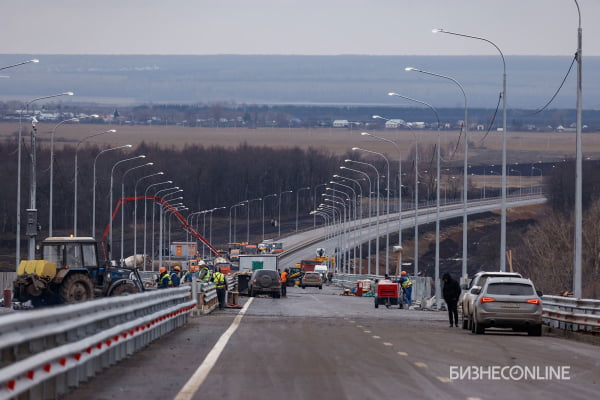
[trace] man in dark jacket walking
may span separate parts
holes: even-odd
[[[445,273],[442,278],[444,282],[443,293],[443,297],[446,303],[447,303],[449,319],[450,327],[453,327],[453,323],[454,321],[454,326],[458,327],[458,319],[457,304],[461,293],[461,289],[459,283],[451,277],[449,273]]]

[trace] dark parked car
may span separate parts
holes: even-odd
[[[255,270],[252,275],[248,284],[248,293],[251,298],[257,294],[264,293],[271,294],[275,298],[281,297],[281,281],[279,275],[276,271],[268,270]]]

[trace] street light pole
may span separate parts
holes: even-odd
[[[299,192],[302,190],[310,190],[310,186],[306,186],[308,187],[305,187],[297,189],[296,194],[296,221],[295,230],[297,233],[298,229],[298,223],[299,205]]]
[[[278,206],[278,237],[281,237],[281,205],[283,194],[290,193],[294,192],[291,190],[287,190],[289,191],[284,191],[279,193],[278,201],[279,199]]]
[[[160,233],[160,224],[162,224],[161,213],[162,213],[163,201],[158,202],[155,200],[159,198],[164,201],[164,198],[159,197],[159,194],[163,192],[169,192],[165,196],[175,193],[179,193],[179,186],[172,187],[163,189],[156,191],[154,195],[155,199],[153,203],[152,216],[152,233],[151,256],[151,265],[154,270],[155,258],[155,242],[156,244],[155,235],[155,205],[159,202],[159,244],[158,242],[159,251],[162,251],[162,233]],[[162,262],[162,255],[159,258],[159,267]]]
[[[222,209],[226,209],[226,207],[221,207],[214,208],[210,211],[209,224],[209,241],[212,245],[212,215],[214,211],[217,211]]]
[[[317,208],[316,199],[317,201],[317,191],[318,187],[327,185],[326,183],[323,183],[315,185],[314,190],[313,205],[315,211]],[[316,228],[316,213],[314,213],[313,216],[313,228]]]
[[[329,183],[340,186],[344,187],[352,191],[354,200],[354,221],[358,220],[357,219],[357,209],[356,205],[358,197],[356,191],[350,186],[334,181],[330,181]],[[358,246],[360,250],[361,254],[359,257],[359,270],[362,270],[362,242],[359,237]],[[353,262],[354,274],[356,274],[356,261],[355,263],[356,256],[356,250],[354,245],[353,248],[353,254],[354,252]],[[352,229],[351,232],[356,242],[357,229]],[[352,201],[348,196],[349,203],[349,207],[352,207]],[[350,218],[352,218],[352,213],[350,208],[349,210]],[[339,175],[334,175],[334,177],[341,178]],[[347,193],[339,191],[341,193]]]
[[[120,146],[103,150],[99,152],[96,156],[94,160],[93,167],[93,194],[92,217],[92,236],[96,238],[96,181],[97,183],[96,176],[96,163],[100,155],[106,152],[126,148],[130,148],[133,146],[129,144]]]
[[[117,130],[111,129],[105,131],[93,134],[85,137],[78,141],[75,148],[74,174],[74,205],[73,228],[73,233],[76,238],[78,236],[77,231],[77,208],[78,202],[77,198],[78,192],[77,187],[78,189],[78,153],[79,147],[82,143],[91,138],[108,133],[115,133]]]
[[[377,178],[376,192],[377,196],[376,215],[376,260],[375,275],[379,275],[380,271],[379,270],[379,239],[380,235],[379,224],[380,209],[379,204],[380,202],[379,198],[380,188],[379,183],[380,179],[380,175],[376,167],[369,163],[347,159],[343,161],[347,163],[349,162],[369,166],[375,170]]]
[[[441,182],[440,178],[441,164],[441,122],[436,108],[426,102],[402,95],[391,91],[388,95],[403,98],[426,106],[434,112],[437,122],[437,137],[436,166],[437,170],[436,175],[436,231],[435,262],[435,277],[436,305],[437,309],[440,309],[440,304],[441,294],[439,266],[440,258],[440,186]]]
[[[362,203],[364,199],[361,184],[357,180],[336,174],[334,177],[341,179],[345,181],[350,181],[354,183],[358,186],[360,199],[359,205],[359,209],[360,221],[363,217],[363,210]],[[362,274],[362,263],[363,255],[362,250],[363,238],[362,229],[358,229],[359,239],[359,245],[358,243],[359,249],[359,274]],[[355,221],[357,219],[355,213]],[[368,225],[370,226],[370,222]],[[361,179],[364,180],[364,178]],[[356,206],[355,209],[356,212]],[[356,192],[355,195],[356,197]],[[358,200],[358,195],[357,198]],[[370,201],[370,196],[369,199]]]
[[[254,198],[256,199],[247,200],[248,207],[247,220],[247,242],[249,245],[250,241],[250,205],[252,201],[262,201],[262,198]]]
[[[367,225],[369,233],[368,238],[369,236],[368,243],[368,269],[367,269],[369,276],[371,273],[371,234],[370,236],[372,210],[371,203],[371,196],[372,190],[371,181],[369,175],[362,171],[349,168],[344,166],[340,166],[340,169],[351,171],[365,176],[369,184],[369,197],[368,210],[369,208],[368,217],[368,223]],[[361,191],[361,206],[362,204],[362,193]],[[361,219],[362,217],[362,211],[361,213]],[[345,179],[350,179],[349,177]],[[362,246],[361,249],[362,251]]]
[[[273,193],[265,196],[263,196],[262,209],[262,239],[264,242],[265,238],[265,228],[264,230],[265,224],[265,207],[266,199],[269,197],[277,197],[277,193]]]
[[[395,142],[389,139],[374,135],[365,131],[360,134],[363,136],[370,136],[380,140],[382,140],[392,144],[398,152],[398,179],[399,183],[398,196],[398,241],[400,246],[402,246],[402,226],[401,228],[402,220],[402,156],[400,146]],[[383,117],[376,115],[371,118],[385,119]],[[400,252],[400,267],[402,264],[402,252]]]
[[[50,157],[50,181],[49,204],[49,224],[48,233],[49,237],[53,237],[53,191],[54,169],[54,135],[57,128],[61,125],[68,122],[74,122],[80,120],[77,118],[71,118],[62,121],[55,125],[51,132]]]
[[[138,156],[118,161],[113,166],[111,170],[110,181],[110,194],[109,217],[109,238],[108,259],[112,261],[113,233],[113,193],[114,171],[116,167],[122,163],[146,157],[145,155],[140,155]]]
[[[144,201],[144,237],[143,241],[144,241],[143,253],[144,265],[144,270],[146,270],[146,265],[147,243],[147,201]],[[158,186],[166,184],[170,184],[174,183],[170,180],[166,181],[148,185],[144,193],[144,197],[148,197],[148,191],[151,187]],[[154,207],[155,201],[153,201],[153,211]],[[153,223],[154,221],[154,211],[153,213]],[[154,266],[152,265],[152,271]]]
[[[487,39],[480,37],[452,32],[441,29],[434,29],[432,33],[442,33],[479,40],[489,43],[498,51],[501,57],[503,66],[503,84],[502,89],[503,111],[502,155],[502,184],[501,223],[500,259],[500,271],[506,271],[506,228],[507,206],[506,202],[507,192],[507,110],[507,102],[506,89],[507,85],[506,64],[504,56],[499,47],[493,42]]]
[[[230,207],[229,214],[229,243],[233,243],[232,240],[232,211],[233,209],[234,211],[235,207],[240,206],[246,203],[248,201],[247,200],[237,203]],[[235,217],[233,223],[235,224],[236,222],[234,221],[238,218]],[[234,226],[234,231],[235,231],[235,227]],[[234,233],[235,236],[235,232]]]
[[[390,169],[389,160],[381,153],[356,147],[353,147],[352,150],[355,151],[360,150],[358,151],[363,151],[381,156],[386,161],[387,173],[386,182],[387,180],[387,204],[386,233],[386,274],[389,274],[389,230],[390,212],[389,208],[390,202],[390,181],[389,177],[390,173]]]
[[[21,183],[22,151],[22,117],[23,111],[19,110],[18,149],[17,183],[16,220],[16,267],[19,267],[21,256]],[[28,111],[29,105],[37,101],[66,95],[72,96],[74,92],[65,92],[58,94],[36,98],[26,103],[26,115],[28,115]],[[34,220],[31,224],[33,226],[37,229],[37,210],[34,208],[30,208],[35,215]],[[30,235],[29,247],[35,247],[35,235]],[[28,62],[25,62],[2,68],[4,69],[23,64]],[[38,62],[35,60],[30,60],[30,62]]]
[[[443,78],[451,81],[457,85],[463,94],[464,102],[464,131],[465,129],[464,147],[463,183],[463,222],[462,265],[462,278],[466,279],[468,275],[467,266],[467,247],[468,217],[467,196],[468,198],[468,118],[467,97],[463,87],[457,80],[451,77],[426,71],[410,67],[406,67],[405,71],[416,71],[428,75]]]
[[[140,182],[145,179],[156,176],[163,175],[165,173],[161,171],[153,174],[147,175],[138,179],[135,184],[134,189],[134,243],[133,252],[134,258],[137,254],[137,187]],[[146,203],[146,199],[144,199],[144,204]],[[144,262],[145,264],[145,259]]]
[[[124,187],[125,178],[130,171],[144,167],[154,165],[153,161],[148,163],[133,167],[125,171],[122,176],[122,180],[121,203],[121,245],[120,252],[121,256],[120,258],[122,263],[124,259],[124,226],[125,204],[124,200],[125,198],[125,185]],[[135,258],[135,252],[134,255]]]
[[[521,195],[521,184],[522,182],[521,175],[520,171],[516,170],[511,168],[510,170],[509,168],[509,175],[510,177],[510,172],[518,173],[519,175],[519,195]]]
[[[19,66],[31,63],[39,63],[39,60],[37,59],[32,59],[30,60],[29,60],[21,62],[7,66],[1,67],[0,66],[0,70],[3,70]]]
[[[582,62],[582,39],[581,12],[577,0],[574,0],[578,11],[578,29],[577,50],[576,57],[578,65],[577,74],[577,97],[576,106],[577,110],[576,121],[576,161],[575,206],[575,229],[574,246],[575,250],[574,255],[574,272],[573,293],[575,298],[582,298],[582,157]]]

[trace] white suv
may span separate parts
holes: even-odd
[[[483,271],[477,273],[471,280],[467,287],[462,287],[463,291],[462,297],[460,301],[462,305],[462,312],[463,318],[462,329],[472,329],[473,317],[473,304],[478,295],[477,291],[472,289],[481,289],[488,278],[493,277],[511,277],[522,278],[521,273],[511,272],[499,272],[501,271],[490,272]]]

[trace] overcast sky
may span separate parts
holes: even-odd
[[[497,54],[493,47],[482,41],[431,33],[433,27],[486,38],[492,41],[507,55],[573,55],[577,47],[578,14],[575,0],[216,0],[1,0],[0,5],[0,53],[39,54],[300,54],[323,55],[351,54],[386,55],[466,55]],[[583,56],[600,56],[600,0],[578,0],[582,12]]]

